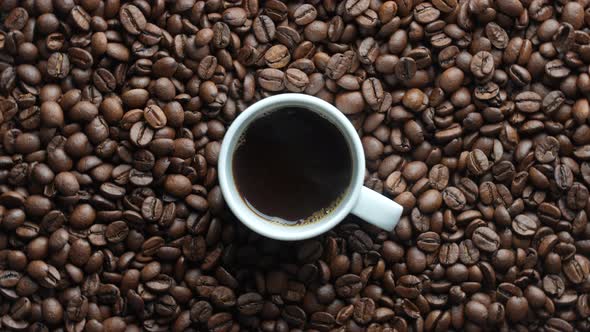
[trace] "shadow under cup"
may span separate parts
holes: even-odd
[[[283,240],[295,240],[309,238],[320,234],[334,227],[350,212],[358,199],[359,192],[363,182],[365,165],[362,146],[355,129],[346,117],[332,105],[315,97],[301,95],[283,94],[264,99],[251,106],[241,114],[230,127],[224,139],[220,153],[219,166],[219,179],[226,202],[235,215],[247,226],[258,233],[268,237]],[[274,222],[264,217],[248,206],[239,191],[234,176],[234,158],[240,142],[249,127],[255,122],[275,112],[286,108],[301,108],[316,113],[335,126],[348,147],[350,155],[350,182],[347,188],[341,195],[341,199],[325,214],[319,215],[311,222],[293,225]]]

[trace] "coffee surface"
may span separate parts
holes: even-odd
[[[264,116],[254,121],[243,135],[235,153],[232,167],[236,184],[242,198],[252,210],[270,221],[293,225],[312,222],[329,213],[338,203],[350,184],[352,169],[351,153],[346,141],[336,126],[321,116],[309,110],[301,108],[285,108]]]

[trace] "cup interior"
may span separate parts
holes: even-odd
[[[261,235],[271,238],[282,240],[300,240],[316,236],[330,229],[340,222],[350,211],[356,202],[363,182],[365,166],[363,150],[358,134],[347,118],[337,109],[332,105],[318,98],[300,94],[282,94],[263,99],[252,105],[236,118],[226,133],[221,149],[219,159],[219,179],[222,191],[226,202],[235,215],[247,226]],[[339,204],[330,212],[316,221],[301,225],[286,225],[270,221],[262,217],[247,206],[240,194],[234,181],[233,166],[234,153],[237,149],[239,140],[250,125],[260,118],[286,107],[297,107],[304,108],[318,114],[336,126],[349,147],[351,162],[351,181]]]

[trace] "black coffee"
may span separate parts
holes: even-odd
[[[254,212],[270,221],[293,225],[311,222],[330,212],[333,207],[337,205],[350,184],[352,169],[351,152],[345,140],[335,125],[315,113],[303,108],[285,108],[258,119],[253,122],[243,136],[234,156],[233,165],[234,177],[241,196],[246,203]]]

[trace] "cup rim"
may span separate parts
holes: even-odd
[[[350,212],[358,200],[363,183],[365,170],[365,164],[364,151],[359,137],[356,130],[345,115],[338,110],[335,106],[317,97],[296,93],[285,93],[265,98],[251,105],[238,116],[232,123],[225,134],[221,147],[218,162],[218,178],[223,196],[225,201],[236,217],[246,226],[257,233],[266,237],[279,240],[290,241],[307,239],[321,234],[331,229],[341,222]],[[228,165],[231,156],[235,150],[235,136],[241,134],[252,119],[261,113],[275,110],[283,106],[301,106],[317,113],[327,115],[329,120],[337,127],[347,141],[352,154],[353,166],[350,186],[347,193],[335,210],[319,220],[304,226],[290,226],[274,224],[254,213],[245,203],[239,193],[233,180],[232,165]],[[247,213],[244,209],[250,212],[247,218],[241,214]],[[297,231],[293,231],[293,227],[297,227]]]

